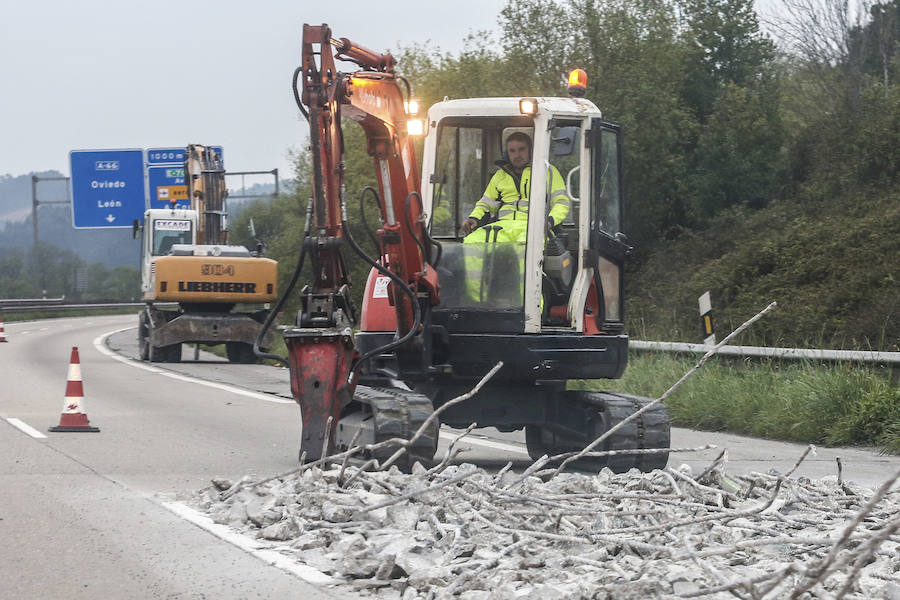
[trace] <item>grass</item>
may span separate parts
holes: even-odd
[[[724,431],[764,438],[828,445],[877,446],[887,452],[900,454],[900,387],[890,382],[890,369],[844,363],[824,364],[808,362],[742,361],[719,358],[709,362],[670,397],[666,403],[675,425],[710,431]],[[576,382],[577,387],[627,392],[652,397],[659,397],[696,363],[696,358],[680,355],[633,352],[623,379]]]

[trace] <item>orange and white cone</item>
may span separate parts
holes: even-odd
[[[64,404],[59,425],[48,429],[52,432],[100,432],[99,428],[90,426],[83,404],[84,398],[79,356],[77,347],[73,347],[68,372]]]
[[[5,321],[1,316],[0,319],[0,342],[8,342],[8,341],[5,334],[5,328],[4,330]]]

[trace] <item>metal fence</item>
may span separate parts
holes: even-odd
[[[105,310],[124,308],[141,308],[145,306],[144,302],[121,303],[68,304],[63,304],[64,297],[56,299],[22,299],[8,300],[0,299],[0,313],[49,312],[74,311]],[[177,303],[154,303],[155,306],[171,308],[177,306]]]
[[[842,361],[893,364],[900,365],[900,352],[854,351],[818,349],[808,349],[752,346],[737,346],[725,345],[718,350],[717,354],[744,357],[763,357],[779,359],[829,361]],[[704,354],[710,350],[713,346],[704,344],[668,342],[629,340],[629,348],[644,350]]]

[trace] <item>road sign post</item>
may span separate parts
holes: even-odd
[[[70,152],[70,163],[72,187],[72,204],[73,226],[77,228],[117,228],[132,227],[133,220],[141,218],[145,205],[143,150],[139,149],[120,150],[75,150]]]
[[[701,320],[703,340],[706,345],[716,345],[716,338],[713,327],[711,300],[710,292],[708,291],[699,297],[698,301]]]

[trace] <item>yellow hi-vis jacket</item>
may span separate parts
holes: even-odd
[[[531,166],[525,167],[520,177],[507,170],[510,166],[506,165],[493,175],[482,197],[476,203],[469,217],[480,220],[488,213],[500,220],[527,220],[531,174]],[[563,221],[570,211],[570,200],[566,192],[565,183],[559,171],[551,165],[548,174],[548,185],[550,210],[549,215],[553,221],[553,225],[557,225]]]

